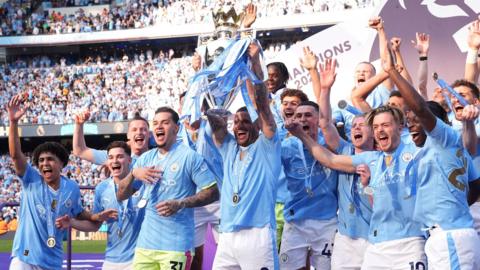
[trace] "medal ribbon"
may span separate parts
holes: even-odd
[[[47,201],[46,203],[47,225],[48,237],[55,237],[55,232],[56,230],[54,222],[58,217],[62,203],[62,192],[65,188],[66,184],[66,180],[61,177],[60,180],[60,186],[55,195],[52,195],[47,184],[43,181],[43,191],[45,195],[44,197]],[[54,200],[56,201],[55,206],[54,210],[52,206]]]

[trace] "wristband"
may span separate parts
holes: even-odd
[[[428,57],[426,56],[420,56],[419,59],[420,61],[424,61],[428,60]]]
[[[472,49],[468,49],[466,60],[466,63],[469,64],[477,64],[478,50]]]

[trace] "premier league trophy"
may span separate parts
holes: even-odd
[[[214,32],[198,36],[198,42],[197,51],[202,58],[203,69],[196,74],[191,81],[190,85],[185,98],[183,117],[190,117],[190,124],[199,119],[202,113],[201,106],[205,100],[210,108],[217,109],[228,110],[239,91],[240,92],[247,107],[253,121],[258,117],[255,111],[253,104],[248,95],[245,83],[247,79],[251,80],[254,84],[263,81],[263,78],[258,78],[250,71],[248,61],[247,50],[251,42],[257,42],[254,38],[256,33],[251,29],[240,29],[241,24],[244,20],[245,12],[237,13],[233,6],[226,5],[213,11],[213,18],[215,26]],[[250,16],[253,6],[249,6],[250,10]]]

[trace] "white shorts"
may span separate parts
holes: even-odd
[[[278,269],[278,260],[274,229],[273,229],[268,225],[262,228],[253,228],[241,230],[236,232],[224,233],[220,233],[218,246],[212,269],[217,270],[239,270],[244,269],[267,270],[274,270]]]
[[[285,269],[290,270],[305,267],[308,251],[311,250],[311,255],[310,260],[311,266],[317,269],[328,270],[330,269],[330,259],[333,246],[333,242],[337,226],[337,219],[334,218],[329,220],[315,220],[311,219],[291,222],[285,222],[282,238],[282,245],[281,245],[279,258],[280,262],[280,269]]]
[[[370,243],[367,240],[362,238],[354,239],[343,235],[337,232],[335,236],[334,245],[331,260],[331,270],[360,270],[364,259],[365,252]]]
[[[421,237],[411,237],[402,239],[383,242],[369,245],[365,253],[364,261],[361,270],[383,270],[387,269],[392,270],[427,270],[427,260],[424,249],[425,243],[425,239]]]
[[[474,227],[479,237],[480,237],[480,202],[476,201],[478,202],[476,202],[470,206],[470,212],[474,220]]]
[[[10,264],[10,270],[44,270],[42,267],[29,264],[22,261],[17,257],[13,257]]]
[[[102,270],[133,270],[133,259],[132,261],[120,263],[111,262],[107,261],[104,261],[102,268]]]
[[[471,229],[461,229],[444,231],[440,228],[430,230],[430,237],[426,240],[425,249],[428,259],[428,266],[429,270],[450,269],[475,270],[480,269],[480,240],[475,230]]]
[[[201,207],[194,208],[195,232],[195,236],[194,243],[195,247],[198,247],[204,245],[207,228],[210,223],[213,229],[212,231],[216,242],[218,242],[218,227],[220,216],[220,206],[219,201],[214,202],[214,203]]]

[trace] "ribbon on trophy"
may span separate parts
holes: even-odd
[[[242,93],[242,97],[252,121],[256,120],[258,116],[252,101],[249,96],[246,84],[246,80],[251,80],[253,84],[262,83],[263,78],[259,78],[250,70],[247,52],[250,43],[257,41],[249,37],[244,38],[238,38],[229,41],[227,48],[204,70],[197,73],[193,78],[185,98],[184,109],[184,115],[189,115],[191,123],[199,119],[201,115],[201,105],[205,98],[212,108],[220,108],[227,109],[232,103],[239,91]],[[263,52],[261,52],[261,59],[263,59]]]

